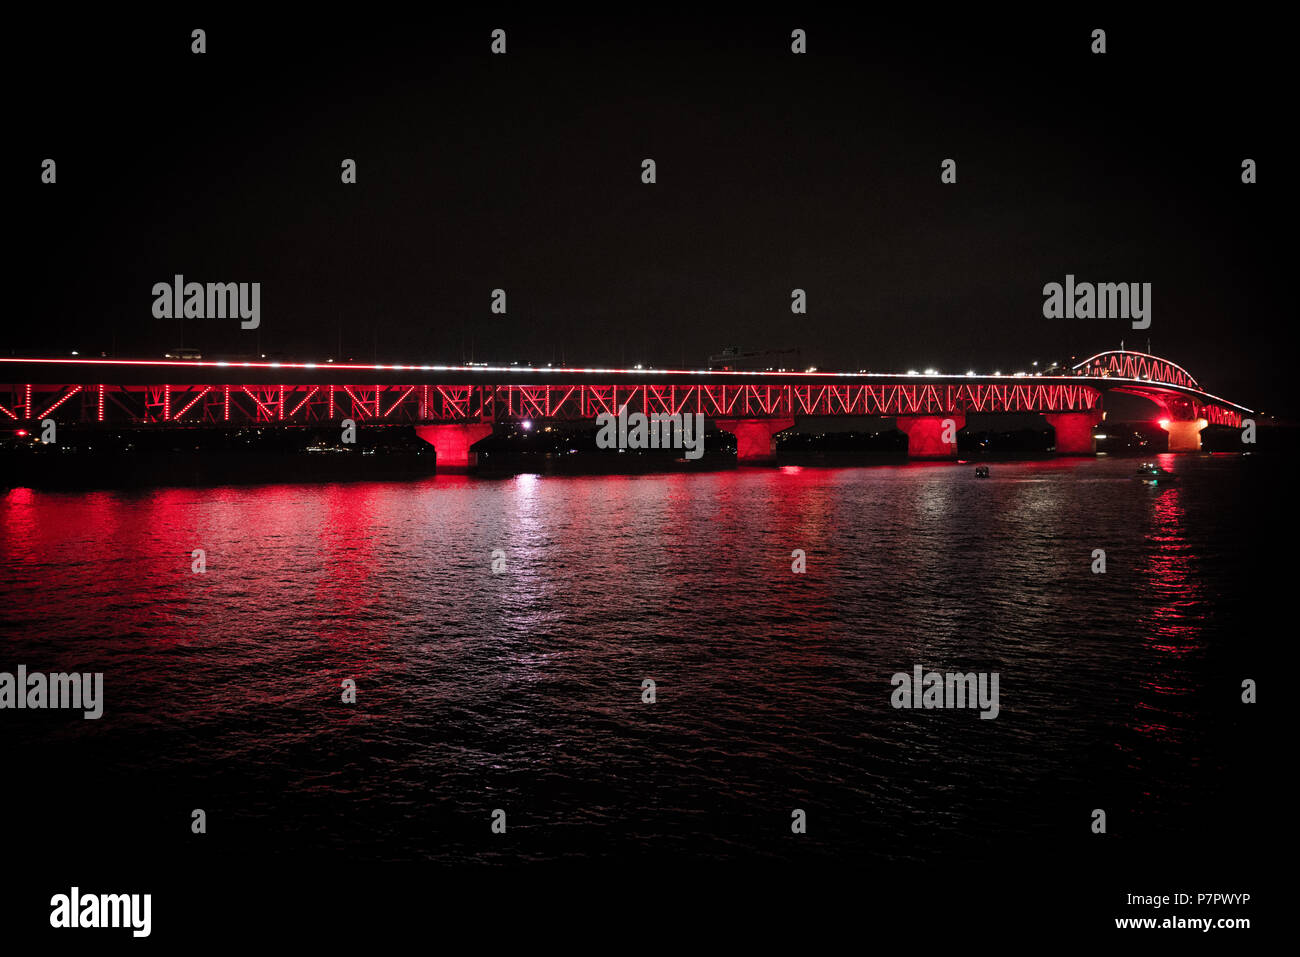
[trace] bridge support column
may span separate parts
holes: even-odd
[[[463,471],[476,464],[476,454],[469,450],[473,445],[494,432],[491,423],[416,425],[416,432],[420,439],[432,445],[436,452],[436,470],[441,471]]]
[[[1087,412],[1043,413],[1043,417],[1055,431],[1055,450],[1058,455],[1092,455],[1097,451],[1093,428],[1103,421],[1104,416],[1101,411]]]
[[[896,417],[897,428],[908,436],[908,453],[910,458],[944,458],[955,457],[957,453],[957,434],[965,425],[965,413],[954,413],[946,415],[901,415]]]
[[[775,434],[794,426],[794,418],[779,418],[777,419],[718,419],[714,421],[718,428],[735,435],[737,442],[737,463],[743,465],[759,465],[776,463]]]
[[[1203,417],[1192,421],[1177,421],[1166,419],[1160,420],[1160,425],[1168,434],[1168,452],[1196,452],[1201,450],[1201,432],[1208,423]]]

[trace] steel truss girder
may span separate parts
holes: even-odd
[[[196,385],[26,384],[0,385],[0,422],[33,423],[50,416],[62,422],[144,425],[269,425],[302,426],[335,424],[346,418],[372,425],[487,422],[528,418],[567,421],[591,420],[603,413],[634,412],[671,415],[701,413],[710,418],[788,418],[794,416],[883,416],[982,413],[1094,412],[1101,409],[1101,391],[1089,384],[1040,383],[1030,380],[1002,383],[783,384],[501,385]],[[1205,418],[1210,424],[1240,426],[1242,413],[1189,396],[1135,385],[1115,388],[1151,399],[1178,419]]]
[[[0,420],[29,421],[53,414],[65,421],[147,424],[199,425],[203,424],[306,425],[332,423],[347,418],[371,424],[478,422],[518,419],[590,420],[603,413],[616,414],[619,410],[668,415],[701,413],[714,418],[787,418],[791,416],[881,416],[981,412],[1082,412],[1100,409],[1101,394],[1089,385],[1028,383],[948,384],[921,383],[821,385],[704,384],[391,385],[131,385],[89,384],[0,386]]]

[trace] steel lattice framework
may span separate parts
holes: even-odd
[[[376,423],[476,422],[523,418],[585,420],[621,409],[650,414],[701,413],[710,418],[782,418],[794,415],[827,416],[938,414],[976,412],[1043,412],[1090,411],[1100,408],[1100,393],[1089,386],[1028,383],[1011,384],[781,385],[430,385],[426,384],[322,385],[297,384],[128,386],[96,384],[52,385],[26,384],[0,387],[0,416],[14,422],[33,422],[53,416],[56,420],[132,424],[259,424],[310,425],[336,422],[343,418]]]
[[[1068,376],[931,376],[823,373],[738,373],[671,370],[488,369],[467,367],[347,366],[283,363],[167,362],[148,360],[60,360],[0,359],[0,423],[33,424],[50,417],[60,422],[172,426],[325,425],[347,418],[374,425],[494,422],[528,418],[578,421],[620,411],[667,414],[694,413],[724,419],[785,419],[797,416],[898,416],[979,413],[1059,413],[1100,411],[1104,391],[1130,392],[1156,402],[1171,418],[1237,426],[1248,409],[1204,392],[1185,370],[1171,362],[1141,353],[1115,351],[1098,354],[1079,364]]]
[[[1113,377],[1141,380],[1193,389],[1200,389],[1195,379],[1183,368],[1167,360],[1144,353],[1117,350],[1100,353],[1074,366],[1074,372],[1085,376],[1106,378]]]

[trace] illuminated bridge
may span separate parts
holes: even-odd
[[[1172,451],[1198,451],[1201,431],[1208,424],[1239,426],[1251,410],[1205,391],[1187,371],[1167,360],[1138,352],[1110,351],[1091,356],[1066,373],[1051,375],[961,375],[876,373],[723,371],[161,360],[0,358],[0,426],[36,432],[43,422],[117,428],[272,427],[319,427],[353,419],[359,428],[410,426],[435,447],[439,466],[455,468],[473,464],[472,445],[492,433],[495,424],[513,421],[587,421],[602,413],[700,413],[737,438],[738,460],[749,465],[773,459],[775,435],[802,417],[875,416],[894,419],[915,458],[955,456],[957,435],[969,413],[1040,413],[1055,430],[1058,453],[1091,454],[1096,448],[1092,430],[1103,419],[1103,396],[1110,391],[1142,396],[1156,405]]]

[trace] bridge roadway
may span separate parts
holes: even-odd
[[[1237,426],[1253,410],[1206,392],[1186,370],[1165,359],[1137,352],[1113,351],[1093,355],[1062,375],[970,375],[577,368],[62,358],[0,358],[0,426],[35,431],[45,419],[86,426],[155,428],[320,426],[352,418],[359,427],[411,426],[437,449],[439,467],[462,468],[473,463],[472,445],[491,433],[496,423],[524,420],[583,421],[627,407],[629,413],[702,414],[736,436],[740,463],[757,464],[774,459],[775,435],[802,417],[878,416],[892,419],[907,436],[912,457],[948,457],[956,454],[956,437],[969,413],[1039,413],[1056,430],[1058,454],[1090,454],[1095,451],[1094,427],[1103,420],[1103,397],[1108,391],[1139,395],[1155,403],[1174,452],[1200,449],[1200,432],[1208,423]]]

